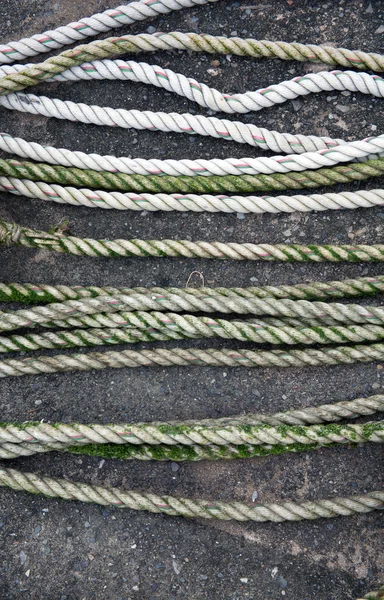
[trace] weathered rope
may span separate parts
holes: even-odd
[[[201,5],[218,0],[155,0],[140,0],[98,13],[90,17],[81,18],[80,21],[74,22],[51,31],[47,31],[19,41],[13,41],[0,45],[0,64],[13,62],[63,47],[110,30],[168,13],[172,11]]]
[[[199,52],[231,54],[256,58],[279,58],[285,60],[320,62],[358,69],[367,69],[378,72],[384,70],[384,59],[382,55],[374,53],[367,53],[360,51],[352,51],[345,49],[293,43],[222,37],[203,34],[171,32],[166,33],[130,35],[94,41],[88,44],[79,45],[74,50],[67,50],[56,56],[50,58],[18,73],[11,73],[1,79],[0,94],[6,94],[24,89],[37,84],[46,79],[85,62],[117,56],[126,53],[149,52],[161,50],[188,50]]]
[[[212,176],[197,175],[193,177],[183,176],[133,175],[70,168],[54,165],[0,159],[0,175],[20,179],[65,185],[86,186],[91,188],[113,190],[157,193],[161,192],[202,193],[224,193],[233,192],[246,193],[258,191],[283,191],[291,189],[311,189],[322,186],[328,186],[356,181],[362,181],[372,177],[378,177],[384,175],[384,157],[378,159],[368,160],[362,163],[353,163],[327,168],[297,172],[249,175],[234,176],[236,175]]]
[[[310,444],[276,445],[253,445],[249,444],[221,446],[215,445],[204,446],[196,444],[191,446],[181,445],[168,445],[164,444],[158,445],[142,444],[138,445],[129,443],[122,445],[108,443],[104,444],[89,444],[81,445],[74,443],[70,445],[59,442],[54,442],[45,444],[36,442],[32,444],[28,443],[15,444],[11,443],[0,444],[0,459],[4,460],[27,456],[54,451],[81,455],[96,456],[100,458],[117,458],[123,460],[149,460],[162,461],[167,460],[180,462],[185,461],[193,462],[204,460],[227,460],[246,459],[273,455],[277,456],[289,452],[299,452],[319,449],[323,446],[315,443]],[[325,446],[330,447],[336,446],[336,442],[330,442]]]
[[[258,419],[250,417],[241,418],[227,419],[231,424],[220,423],[187,425],[175,423],[150,423],[106,425],[93,424],[87,425],[76,423],[67,424],[63,423],[0,423],[0,444],[9,443],[17,444],[26,443],[30,444],[39,443],[45,444],[59,442],[70,446],[74,444],[150,444],[156,445],[163,444],[169,445],[180,444],[190,446],[197,444],[205,446],[216,445],[220,446],[249,444],[256,445],[290,445],[298,443],[305,444],[321,444],[369,441],[379,443],[384,442],[384,421],[371,422],[363,424],[327,424],[304,426],[276,425],[253,423]],[[384,408],[384,395],[380,400],[381,408]]]
[[[330,317],[333,323],[365,323],[373,325],[382,325],[384,321],[384,307],[358,305],[354,304],[328,303],[315,301],[268,298],[239,298],[239,304],[234,312],[245,312],[257,315],[268,315],[278,317],[298,318],[304,322],[313,319],[326,323]],[[130,295],[119,294],[112,296],[102,296],[51,304],[12,311],[0,311],[0,331],[10,331],[21,328],[50,323],[54,320],[61,319],[78,318],[80,323],[84,315],[94,315],[98,313],[119,313],[123,310],[131,311],[136,309],[137,304],[147,300],[156,305],[156,298],[152,299],[148,296],[138,294],[138,300],[135,294]],[[155,318],[151,318],[148,312],[140,312],[134,315],[128,313],[123,315],[124,321],[120,325],[128,325],[136,327],[172,326],[172,322],[182,324],[188,331],[188,323],[185,316],[174,314],[163,315],[159,312],[155,314]],[[202,317],[199,322],[192,315],[188,317],[190,323],[212,324],[213,328],[217,327],[215,321],[209,317]],[[215,299],[211,303],[207,297],[209,309],[220,310],[214,307],[221,306]],[[199,302],[196,302],[194,310],[198,310]],[[224,312],[228,312],[228,303],[222,302],[227,308]],[[161,310],[168,309],[164,303]],[[256,326],[264,324],[256,322]],[[243,303],[243,311],[240,310]]]
[[[107,346],[127,343],[207,338],[234,339],[262,344],[267,343],[275,345],[282,344],[292,345],[303,344],[322,344],[376,342],[384,339],[384,327],[375,325],[357,326],[359,325],[325,327],[321,325],[310,327],[303,324],[300,328],[285,326],[278,327],[244,321],[228,321],[206,317],[195,317],[191,315],[180,315],[168,313],[127,313],[128,327],[97,329],[95,328],[37,334],[0,336],[0,352],[31,351],[42,349],[50,349],[98,346]],[[134,322],[138,323],[136,328]]]
[[[353,262],[380,262],[384,260],[384,245],[380,244],[370,245],[304,245],[294,244],[290,245],[282,244],[275,245],[265,244],[258,245],[249,243],[230,243],[181,240],[96,240],[89,238],[81,238],[55,233],[46,233],[0,220],[0,243],[38,248],[81,256],[116,257],[120,256],[141,258],[154,257],[160,258],[175,257],[215,259],[280,261],[287,262],[338,262],[342,261]]]
[[[114,192],[108,192],[101,190],[79,189],[23,179],[0,177],[0,191],[9,192],[15,195],[80,206],[109,209],[141,211],[176,211],[242,213],[277,213],[281,212],[290,213],[297,211],[303,212],[364,208],[384,205],[384,190],[363,190],[355,192],[329,193],[325,194],[265,197],[223,196],[184,194],[142,194]]]
[[[76,499],[85,502],[92,502],[106,506],[110,505],[123,508],[130,508],[136,510],[144,510],[155,513],[162,513],[174,516],[213,518],[229,520],[266,522],[298,521],[304,519],[328,518],[338,516],[349,516],[354,514],[365,513],[382,508],[384,504],[384,492],[377,491],[345,498],[336,497],[328,500],[320,500],[298,503],[289,502],[278,504],[245,504],[238,502],[231,503],[202,501],[183,498],[174,498],[170,496],[160,496],[150,493],[141,493],[71,482],[67,480],[42,477],[32,473],[22,473],[12,469],[0,469],[0,486],[8,487],[17,491],[25,491],[50,497],[58,497],[69,500]]]
[[[362,600],[382,600],[384,597],[384,586],[379,589],[380,590],[370,592],[364,596],[364,599],[359,599]]]
[[[30,283],[8,283],[0,282],[0,302],[16,302],[28,304],[60,302],[70,300],[78,300],[100,296],[121,294],[135,296],[136,303],[132,308],[136,310],[163,310],[178,311],[221,312],[225,313],[236,312],[243,313],[252,311],[250,305],[246,304],[247,299],[273,297],[279,299],[304,300],[327,300],[331,299],[375,296],[384,292],[384,275],[378,275],[374,277],[365,277],[336,281],[303,283],[292,285],[270,286],[239,288],[162,288],[158,287],[148,288],[118,288],[112,287],[51,285]]]
[[[296,367],[362,363],[384,360],[384,344],[378,344],[350,346],[341,346],[313,349],[266,350],[224,349],[177,348],[167,349],[157,348],[149,350],[135,351],[131,350],[95,352],[85,354],[45,356],[30,357],[25,359],[11,359],[0,361],[0,378],[11,376],[34,375],[46,373],[84,371],[96,369],[133,367],[200,366],[240,367]]]

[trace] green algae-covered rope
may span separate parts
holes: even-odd
[[[43,356],[29,357],[25,359],[11,359],[0,361],[0,378],[14,376],[33,375],[64,372],[86,371],[95,369],[99,370],[107,368],[122,368],[182,366],[239,367],[253,368],[258,367],[296,367],[323,366],[343,364],[365,363],[384,360],[384,344],[377,343],[368,345],[342,346],[319,348],[272,350],[225,349],[178,348],[166,349],[162,348],[148,349],[137,351],[131,350],[96,352],[80,354],[62,354],[51,356]]]
[[[85,62],[117,56],[127,53],[134,53],[146,51],[167,50],[177,49],[211,53],[228,54],[258,58],[263,57],[302,61],[318,62],[362,69],[369,69],[378,72],[384,70],[384,57],[379,54],[348,50],[341,48],[324,47],[303,44],[249,39],[217,37],[205,34],[171,32],[166,34],[158,33],[154,35],[144,34],[110,38],[80,45],[73,49],[64,51],[60,54],[17,73],[10,74],[0,79],[0,95],[4,95],[33,86],[65,70]]]
[[[352,442],[384,442],[384,421],[371,422],[363,424],[348,423],[344,424],[282,425],[272,425],[268,423],[256,423],[264,417],[250,415],[215,422],[215,420],[190,425],[182,423],[94,424],[87,425],[79,423],[44,423],[37,422],[15,423],[0,422],[0,445],[7,443],[17,444],[31,444],[40,443],[44,444],[59,443],[69,446],[90,444],[117,444],[184,445],[220,446],[249,444],[254,445],[277,445],[290,446],[294,444],[322,444]],[[375,403],[383,408],[383,397]]]
[[[299,503],[287,502],[279,504],[248,504],[237,502],[228,503],[186,499],[124,490],[72,482],[67,480],[42,477],[32,473],[24,473],[11,469],[0,468],[0,486],[7,487],[17,491],[25,491],[53,498],[58,497],[69,500],[77,500],[99,504],[105,506],[113,506],[166,514],[172,516],[198,517],[213,519],[266,522],[299,521],[305,519],[329,518],[339,516],[348,516],[384,508],[384,492],[378,491],[342,498],[337,497],[325,500],[308,501]]]
[[[325,300],[332,299],[375,296],[384,292],[384,275],[334,281],[301,283],[293,285],[267,286],[239,288],[162,288],[158,287],[148,288],[141,288],[82,286],[52,285],[37,283],[10,283],[0,282],[0,302],[16,302],[26,304],[34,304],[60,302],[68,300],[79,300],[83,298],[94,298],[98,296],[123,294],[137,296],[138,303],[135,310],[159,310],[159,306],[165,305],[167,310],[180,310],[205,312],[211,310],[218,312],[237,312],[237,306],[247,299],[273,297],[279,299],[306,300]],[[141,295],[143,297],[142,304],[139,304]]]
[[[334,262],[344,261],[351,262],[384,262],[384,244],[368,245],[321,245],[279,244],[275,245],[265,244],[208,242],[202,241],[192,242],[188,240],[97,240],[90,238],[80,238],[72,236],[66,236],[60,233],[47,233],[0,220],[0,244],[10,244],[43,249],[80,256],[107,257],[132,257],[141,258],[154,257],[158,258],[175,257],[215,259],[279,261],[288,262],[321,262],[325,261]]]
[[[146,192],[215,193],[219,194],[229,192],[246,193],[266,191],[282,191],[292,189],[307,189],[365,180],[371,177],[376,177],[384,175],[384,157],[358,163],[298,172],[292,171],[286,174],[280,173],[252,175],[225,175],[205,177],[197,175],[193,177],[162,175],[164,176],[114,173],[69,167],[9,159],[0,159],[0,175],[10,177],[50,183],[58,183],[63,185],[84,186],[95,189],[118,190],[128,192]]]

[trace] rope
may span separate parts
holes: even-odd
[[[211,338],[234,339],[262,344],[267,343],[275,345],[280,344],[294,345],[301,344],[309,345],[320,343],[324,344],[373,342],[384,340],[384,327],[375,325],[326,327],[317,325],[313,327],[301,325],[300,329],[287,326],[276,327],[240,321],[231,321],[186,315],[154,313],[127,313],[130,322],[128,328],[82,329],[65,332],[50,332],[39,334],[13,335],[8,338],[0,336],[0,353],[8,352],[63,348],[116,345],[116,344],[187,339]],[[138,326],[130,324],[138,321]]]
[[[185,98],[211,110],[234,114],[242,114],[267,108],[304,96],[314,93],[336,91],[358,92],[371,95],[380,98],[384,97],[384,81],[380,76],[352,71],[324,71],[317,73],[311,73],[288,80],[254,91],[233,94],[223,93],[216,89],[194,79],[160,66],[141,62],[118,60],[103,60],[85,63],[67,70],[46,80],[48,82],[70,82],[99,80],[119,80],[152,85]],[[32,64],[0,67],[0,77],[34,67]]]
[[[47,233],[0,220],[0,243],[25,246],[43,249],[80,256],[116,257],[120,256],[141,258],[154,257],[158,258],[175,257],[214,259],[279,261],[288,262],[338,262],[342,261],[353,262],[380,262],[384,260],[384,245],[380,244],[372,245],[304,245],[294,244],[290,245],[282,244],[275,245],[265,244],[258,245],[249,243],[230,243],[181,240],[96,240],[89,238],[81,238],[54,233]]]
[[[18,491],[26,491],[37,494],[42,494],[47,497],[58,497],[69,500],[76,499],[85,502],[92,502],[106,506],[110,505],[122,508],[130,508],[134,510],[144,510],[155,513],[162,513],[174,516],[213,518],[229,520],[266,522],[298,521],[304,519],[328,518],[338,516],[349,516],[354,514],[365,513],[382,508],[384,503],[384,492],[377,491],[345,498],[336,497],[332,499],[298,503],[289,502],[278,504],[244,504],[239,502],[225,503],[219,501],[213,502],[166,496],[160,496],[150,493],[141,493],[71,482],[67,480],[42,477],[32,473],[22,473],[12,469],[0,469],[0,485]]]
[[[34,182],[30,180],[0,177],[0,191],[9,192],[15,195],[80,206],[109,209],[143,211],[178,211],[239,213],[277,213],[281,212],[290,213],[297,211],[303,212],[348,209],[365,208],[384,205],[384,189],[365,190],[354,192],[331,193],[323,194],[268,197],[221,196],[186,194],[142,194],[98,191],[53,185],[42,182]]]
[[[218,0],[155,0],[142,0],[119,6],[114,9],[110,9],[87,18],[82,18],[78,21],[41,34],[37,34],[19,41],[12,41],[0,46],[0,64],[11,62],[51,51],[84,39],[98,35],[104,32],[140,21],[166,14],[172,11],[201,5]]]
[[[60,302],[68,300],[79,300],[86,298],[107,295],[111,296],[121,294],[135,297],[136,302],[132,308],[136,310],[162,310],[179,311],[219,312],[226,313],[235,312],[239,313],[252,312],[250,303],[246,300],[273,297],[279,299],[306,300],[323,300],[364,296],[374,296],[384,292],[384,275],[378,275],[374,277],[364,277],[339,281],[301,283],[294,285],[268,286],[241,288],[162,288],[158,287],[148,288],[118,288],[112,287],[51,285],[30,283],[8,283],[0,282],[0,302],[16,302],[28,304]]]
[[[84,371],[96,369],[131,367],[180,366],[261,367],[288,367],[319,366],[342,364],[364,363],[384,360],[384,344],[377,344],[311,349],[268,350],[222,349],[179,348],[165,349],[160,348],[136,351],[131,350],[96,352],[71,355],[40,356],[23,359],[11,359],[0,361],[0,378],[12,376],[33,375],[47,373]]]
[[[235,192],[246,193],[258,191],[282,191],[292,189],[306,189],[365,180],[371,177],[378,177],[384,175],[384,157],[363,162],[337,166],[331,169],[325,168],[299,172],[292,171],[287,174],[280,173],[236,176],[230,175],[208,177],[201,175],[191,177],[183,176],[129,175],[122,173],[99,172],[90,170],[84,170],[40,163],[23,162],[0,159],[0,175],[7,177],[67,185],[85,186],[113,190],[157,193],[161,192],[210,193],[220,193]]]
[[[76,444],[138,444],[169,445],[180,444],[189,446],[200,445],[206,446],[217,445],[221,446],[250,444],[255,445],[270,445],[315,444],[326,445],[330,443],[361,442],[384,443],[384,421],[373,422],[362,424],[340,424],[301,426],[291,426],[287,425],[273,426],[266,424],[250,424],[247,418],[239,419],[242,424],[218,425],[197,424],[190,426],[182,424],[150,423],[107,425],[85,425],[77,423],[70,424],[58,423],[51,424],[47,423],[0,423],[0,444],[9,443],[18,444],[25,443],[30,444],[39,443],[48,444],[59,442],[70,446]],[[384,408],[384,395],[381,399],[381,408]]]
[[[307,319],[315,319],[326,323],[329,317],[335,323],[364,323],[380,325],[384,324],[384,307],[368,306],[353,304],[327,303],[315,301],[281,299],[267,298],[239,299],[239,304],[234,312],[250,312],[256,315],[271,315],[279,318],[283,317],[298,318],[305,323]],[[21,328],[50,323],[55,319],[76,317],[81,324],[84,315],[93,315],[101,312],[106,313],[116,313],[124,309],[129,311],[136,310],[136,306],[144,300],[148,300],[147,304],[156,303],[156,298],[152,299],[145,295],[133,295],[118,294],[114,296],[99,296],[95,298],[84,298],[80,301],[74,300],[12,311],[0,311],[0,331],[10,331]],[[190,315],[167,314],[142,312],[135,314],[124,314],[124,322],[120,325],[128,325],[138,328],[148,327],[181,326],[187,331],[196,332],[196,330],[190,330],[190,325],[197,327],[200,322],[203,332],[210,334],[210,329],[204,330],[205,326],[211,325],[214,330],[220,322],[222,327],[226,327],[229,322],[219,319],[215,320],[210,317],[197,318]],[[220,311],[220,305],[227,306],[226,312],[232,308],[225,298],[222,303],[207,298],[208,310]],[[199,310],[199,302],[196,301],[194,311]],[[264,323],[256,322],[256,328]],[[163,305],[161,310],[166,310],[167,306]]]
[[[187,50],[198,52],[229,54],[240,56],[275,58],[308,62],[319,62],[357,69],[367,69],[378,72],[384,70],[384,57],[379,54],[348,50],[341,48],[324,47],[295,43],[275,42],[263,40],[259,41],[251,39],[229,38],[204,34],[172,32],[166,33],[130,35],[94,41],[88,44],[79,45],[74,50],[67,50],[59,54],[20,72],[7,75],[1,79],[0,94],[8,94],[37,84],[68,69],[79,65],[85,62],[117,56],[127,53],[150,52],[161,50]]]

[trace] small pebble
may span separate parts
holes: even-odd
[[[150,26],[147,28],[147,32],[150,34],[154,34],[156,32],[156,28],[152,26]]]
[[[256,491],[255,490],[252,494],[252,502],[255,502],[258,497],[258,492]]]
[[[42,526],[38,525],[34,528],[34,533],[37,534],[41,531],[41,527]]]
[[[241,220],[245,219],[245,215],[242,213],[238,213],[236,214],[237,218],[237,219]]]
[[[374,390],[380,389],[381,385],[380,387],[380,383],[376,382],[377,383],[372,384],[372,389],[376,389]]]
[[[171,463],[171,468],[172,472],[176,472],[180,469],[180,465],[174,462]]]
[[[248,583],[248,578],[240,578],[240,581],[245,584]]]
[[[21,551],[19,555],[19,557],[21,565],[24,565],[26,561],[27,557],[24,551]]]

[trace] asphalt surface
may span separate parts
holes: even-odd
[[[383,517],[379,512],[349,518],[285,524],[246,524],[184,519],[46,499],[0,490],[0,599],[122,600],[143,599],[275,600],[284,597],[294,600],[353,600],[384,582]],[[371,395],[383,389],[384,365],[375,364],[299,369],[162,368],[95,372],[6,379],[0,382],[1,419],[99,422],[180,419],[227,416],[252,411],[268,412]],[[250,501],[255,491],[259,502],[315,499],[383,488],[383,450],[375,444],[354,448],[342,447],[301,454],[242,461],[186,464],[128,462],[51,454],[8,462],[15,468],[97,484],[197,498]],[[248,216],[224,215],[133,214],[56,205],[0,194],[0,217],[46,230],[68,218],[73,235],[115,238],[181,238],[247,242],[372,243],[382,241],[384,211],[380,208],[339,213]],[[337,279],[382,273],[381,265],[290,265],[184,260],[84,259],[25,249],[1,248],[0,253],[0,281],[133,286],[185,286],[191,271],[202,272],[206,285],[227,287]],[[187,10],[121,30],[127,32],[180,30],[342,46],[382,52],[383,34],[375,33],[384,21],[384,6],[382,2],[277,0],[233,2],[222,0],[215,5]],[[1,130],[31,141],[88,152],[138,157],[189,158],[257,155],[257,151],[231,143],[181,135],[111,129],[0,111]],[[241,118],[275,130],[358,139],[382,132],[384,121],[378,100],[368,96],[325,93]],[[290,62],[242,59],[173,52],[137,57],[142,60],[187,74],[224,91],[238,92],[259,88],[313,70],[315,66]],[[189,101],[145,85],[116,82],[86,82],[73,84],[47,84],[34,90],[54,97],[107,106],[207,114]],[[3,42],[42,31],[110,7],[106,0],[79,3],[72,0],[2,0],[0,7],[0,31]],[[381,188],[384,181],[376,180],[359,187]],[[200,277],[194,274],[191,284],[200,285]]]

